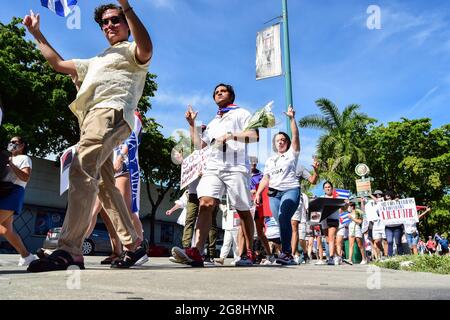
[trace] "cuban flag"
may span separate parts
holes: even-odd
[[[47,8],[58,15],[63,17],[67,17],[71,12],[73,8],[77,3],[77,0],[41,0],[41,2],[42,6]]]
[[[351,221],[352,220],[348,217],[349,213],[346,211],[339,214],[339,220],[341,225],[346,225],[350,223]]]
[[[141,141],[142,131],[142,120],[140,114],[137,112],[135,112],[135,123],[134,128],[130,136],[126,141],[128,148],[128,156],[129,164],[130,180],[132,195],[132,212],[138,214],[140,209],[140,174],[138,154],[138,148]]]
[[[334,189],[333,192],[333,198],[344,198],[348,199],[350,196],[350,190],[338,189]]]
[[[70,168],[76,152],[76,146],[71,146],[63,152],[62,156],[60,158],[60,195],[62,195],[65,191],[69,189],[69,176]]]

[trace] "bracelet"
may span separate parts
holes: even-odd
[[[133,10],[133,7],[129,6],[127,9],[123,10],[123,12],[124,14],[131,10]]]

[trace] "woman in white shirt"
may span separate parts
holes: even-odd
[[[8,242],[19,252],[20,256],[18,266],[27,266],[32,261],[36,259],[25,247],[19,235],[14,231],[13,222],[13,218],[14,214],[20,214],[22,210],[24,200],[25,188],[31,175],[32,163],[31,159],[26,155],[27,147],[25,141],[20,137],[16,136],[11,139],[8,145],[8,150],[11,154],[9,163],[6,169],[6,173],[2,180],[5,183],[10,183],[9,191],[0,196],[0,236],[5,237]]]
[[[273,139],[273,148],[276,153],[266,161],[265,165],[264,176],[260,183],[254,200],[259,204],[262,191],[269,185],[269,192],[270,208],[273,216],[277,221],[280,227],[282,247],[282,253],[276,263],[287,265],[292,265],[296,264],[291,253],[291,240],[292,234],[291,219],[299,205],[300,199],[300,184],[296,173],[298,158],[300,151],[299,133],[295,118],[295,112],[291,105],[285,113],[289,118],[292,134],[292,141],[286,133],[282,132],[277,133]]]

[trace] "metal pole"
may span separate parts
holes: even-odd
[[[289,34],[288,21],[288,17],[287,0],[282,0],[282,6],[283,10],[282,14],[283,22],[283,33],[284,39],[283,43],[284,51],[284,57],[285,79],[285,83],[286,105],[286,112],[288,109],[289,105],[293,105],[292,90],[291,72],[290,59]],[[291,132],[289,118],[287,120],[287,134],[291,137]]]

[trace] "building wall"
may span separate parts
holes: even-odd
[[[25,203],[23,211],[20,215],[16,216],[14,225],[17,231],[21,236],[25,244],[29,251],[34,252],[41,247],[45,238],[49,228],[62,225],[66,209],[67,199],[67,192],[62,195],[59,194],[59,181],[60,175],[58,162],[32,157],[33,165],[31,177],[26,189],[25,196]],[[164,213],[174,205],[168,193],[158,209],[155,220],[155,244],[168,247],[181,244],[182,227],[175,222],[181,212],[181,209],[169,216]],[[147,195],[147,189],[143,183],[141,186],[141,207],[140,216],[143,223],[144,233],[145,238],[149,238],[150,224],[148,216],[151,211],[151,205]],[[150,191],[153,198],[156,199],[156,190],[155,186],[150,186]],[[4,242],[0,244],[0,249],[11,248]],[[218,215],[218,223],[221,223],[221,215]],[[5,240],[0,237],[0,242]]]

